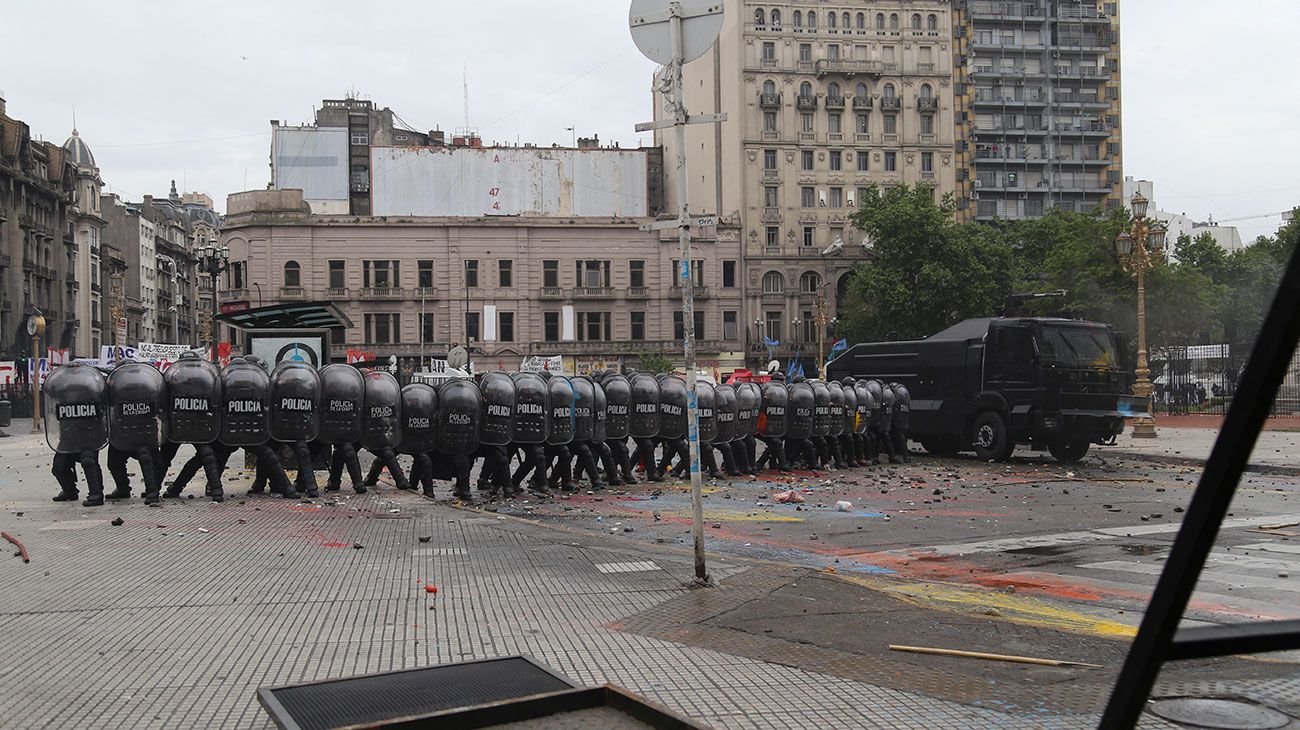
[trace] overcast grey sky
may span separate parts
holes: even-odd
[[[650,119],[650,63],[638,55],[627,34],[625,0],[478,0],[474,2],[369,3],[295,0],[158,3],[96,0],[83,2],[11,2],[0,27],[0,83],[11,115],[26,121],[39,136],[62,142],[75,120],[112,190],[128,198],[165,194],[172,177],[185,189],[207,192],[222,210],[226,193],[264,186],[269,178],[269,119],[307,123],[322,98],[339,98],[352,89],[397,113],[417,129],[463,127],[462,68],[469,79],[469,121],[485,140],[571,143],[571,131],[631,146],[651,138],[633,132],[634,123]],[[1283,211],[1299,203],[1300,97],[1293,67],[1300,10],[1297,0],[1260,0],[1228,6],[1217,0],[1122,0],[1125,174],[1156,181],[1157,205],[1199,218],[1225,218]],[[1239,222],[1244,239],[1277,229],[1277,217]]]

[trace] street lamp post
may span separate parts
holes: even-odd
[[[1138,346],[1135,379],[1132,389],[1133,395],[1147,399],[1147,414],[1134,419],[1133,438],[1153,438],[1157,436],[1151,405],[1152,385],[1150,378],[1146,332],[1145,273],[1160,261],[1163,255],[1166,230],[1158,221],[1147,219],[1146,215],[1149,201],[1138,192],[1131,200],[1131,207],[1134,217],[1130,230],[1121,232],[1116,240],[1116,251],[1125,270],[1135,277],[1137,284],[1137,306]]]
[[[219,314],[218,291],[218,276],[230,268],[229,255],[229,248],[220,245],[216,239],[210,239],[206,245],[198,252],[198,268],[210,277],[212,293],[212,308],[210,321],[211,358],[214,363],[218,362],[219,334],[219,324],[217,318]]]

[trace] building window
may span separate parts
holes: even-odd
[[[376,344],[400,344],[400,314],[394,313],[372,313],[365,315],[365,325],[368,342]]]
[[[795,332],[796,339],[800,339],[801,335],[801,341],[811,343],[818,341],[820,331],[813,312],[809,310],[801,311],[800,324],[803,332]]]
[[[810,10],[807,14],[807,24],[810,29],[816,28],[817,24],[816,13]]]
[[[799,61],[804,62],[812,62],[812,53],[811,44],[805,43],[801,43],[799,46]]]
[[[828,114],[828,132],[834,134],[842,133],[842,115],[838,113]]]
[[[470,260],[468,259],[464,261],[465,287],[470,288],[475,288],[479,286],[478,271],[478,260]]]
[[[723,339],[728,340],[734,340],[738,339],[738,312],[733,310],[723,311]]]
[[[922,16],[919,14],[913,14],[911,17],[911,28],[914,30],[922,30]]]
[[[814,114],[806,112],[801,114],[801,133],[811,134],[815,132]]]
[[[513,286],[513,260],[502,259],[498,261],[498,271],[499,287],[504,288],[509,288]]]
[[[835,171],[842,171],[842,152],[838,150],[831,150],[829,158],[830,170]]]
[[[395,260],[363,260],[363,286],[369,288],[395,288],[399,286],[399,262]]]
[[[765,170],[777,170],[777,150],[769,149],[764,151],[763,156]]]
[[[432,289],[434,285],[433,260],[421,260],[417,262],[417,286],[421,289]]]
[[[301,271],[300,266],[297,261],[290,260],[285,263],[283,267],[283,278],[285,287],[301,287]]]
[[[734,260],[724,260],[722,263],[722,288],[734,288],[737,286],[736,277],[737,262]]]
[[[691,260],[691,277],[694,287],[701,288],[704,286],[704,260]],[[680,278],[680,260],[674,259],[672,262],[672,275],[671,286],[677,286]]]
[[[815,294],[819,292],[821,285],[821,276],[815,272],[809,271],[803,273],[800,278],[800,292],[804,294]]]
[[[774,186],[766,186],[764,189],[764,201],[765,207],[772,208],[778,207],[778,187]]]
[[[558,275],[558,260],[543,260],[542,264],[543,274],[543,287],[554,288],[559,288]]]
[[[840,60],[840,44],[828,44],[827,51],[827,58],[831,60]]]
[[[645,260],[631,260],[629,263],[629,287],[642,288],[646,287],[645,278]]]
[[[767,311],[764,318],[765,322],[765,335],[768,339],[779,342],[783,335],[782,330],[782,313],[778,311]]]
[[[875,17],[875,26],[877,30],[884,30],[886,26],[885,25],[885,17],[883,13],[878,13]]]
[[[585,312],[579,311],[577,315],[578,337],[579,341],[607,341],[611,339],[611,314],[607,312]]]
[[[795,28],[803,28],[803,23],[802,12],[796,9],[793,13],[793,24]]]
[[[839,187],[831,187],[829,190],[829,198],[828,205],[832,208],[843,208],[843,188]]]
[[[860,12],[856,16],[856,28],[863,31],[866,27],[865,14]]]
[[[934,120],[933,115],[927,114],[923,114],[920,118],[920,132],[923,134],[934,134]]]
[[[762,59],[766,61],[771,61],[775,60],[775,43],[767,41],[762,44]]]
[[[467,342],[473,342],[481,338],[480,327],[480,313],[476,311],[467,311],[465,314],[465,329]]]
[[[810,150],[801,150],[801,170],[809,171],[814,169],[814,152]]]
[[[800,84],[799,91],[799,96],[803,98],[812,98],[813,96],[812,87],[810,83],[805,81]]]
[[[643,311],[633,311],[629,313],[630,319],[630,339],[636,341],[642,341],[646,339],[646,313]]]
[[[429,312],[425,312],[420,314],[421,340],[424,344],[436,341],[434,322],[434,314]]]
[[[886,151],[884,161],[885,171],[892,172],[897,171],[897,153],[893,151]]]
[[[693,311],[694,339],[699,340],[706,339],[705,327],[704,326],[705,320],[704,313],[701,309]],[[684,339],[685,335],[683,321],[683,314],[680,310],[673,313],[674,319],[674,339],[679,340]]]
[[[929,14],[927,17],[927,30],[934,31],[938,29],[938,17],[934,14]]]
[[[777,125],[776,112],[772,111],[765,111],[763,114],[763,130],[767,132],[773,132],[777,131]]]
[[[898,14],[891,14],[889,18],[889,28],[892,30],[898,30],[900,26],[900,20]]]
[[[767,226],[765,230],[765,245],[771,247],[780,246],[779,235],[779,228],[775,226]]]
[[[869,152],[866,150],[858,150],[856,156],[857,170],[864,172],[869,170]]]
[[[368,138],[368,134],[364,132],[355,132],[351,134],[351,145],[363,146],[369,144]]]
[[[514,342],[514,312],[500,312],[498,315],[498,340],[502,342]]]
[[[884,134],[897,134],[897,114],[886,114],[882,116],[884,125],[883,128]]]
[[[774,30],[780,30],[782,19],[780,9],[773,9],[770,13],[770,21],[771,25]]]
[[[802,232],[802,245],[806,247],[812,247],[814,244],[815,228],[811,226],[804,226]]]
[[[837,15],[833,12],[828,13],[827,22],[829,28],[836,28],[837,24]]]
[[[815,192],[813,187],[801,187],[801,207],[806,208],[810,208],[815,207]]]
[[[580,260],[575,262],[576,278],[576,285],[581,287],[592,288],[611,287],[610,272],[611,264],[610,260]]]
[[[865,113],[858,113],[856,116],[856,124],[855,128],[857,134],[864,135],[869,134],[869,114]]]
[[[770,271],[764,274],[762,282],[763,290],[763,294],[780,294],[784,292],[784,278],[780,272],[774,271]]]
[[[560,338],[560,312],[548,311],[543,313],[543,339],[547,342],[557,342]]]
[[[921,85],[919,92],[920,98],[924,99],[928,99],[932,97],[933,93],[932,87],[927,83]]]
[[[933,152],[921,152],[921,168],[922,172],[933,172]]]

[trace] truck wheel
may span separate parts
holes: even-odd
[[[1061,440],[1050,443],[1048,447],[1049,453],[1057,460],[1064,463],[1075,463],[1082,459],[1087,453],[1090,447],[1090,442],[1080,440],[1068,441]]]
[[[938,456],[952,456],[956,454],[960,451],[960,442],[959,438],[950,436],[933,436],[927,438],[921,442],[926,451],[931,454]]]
[[[1009,459],[1015,445],[1011,437],[1005,421],[1001,415],[994,411],[983,411],[973,421],[971,442],[977,457],[982,460],[1003,461]]]

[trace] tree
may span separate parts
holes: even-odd
[[[1216,282],[1223,283],[1228,271],[1228,255],[1209,232],[1205,232],[1193,239],[1185,234],[1179,237],[1173,247],[1173,254],[1180,266],[1190,266],[1207,275]]]
[[[930,186],[895,186],[883,191],[872,186],[861,198],[852,223],[874,241],[872,261],[855,269],[839,314],[850,341],[865,341],[891,337],[916,338],[929,335],[965,318],[992,315],[1010,291],[1012,260],[1010,248],[1001,243],[993,229],[954,223],[951,199],[936,205]]]
[[[639,358],[638,372],[650,374],[669,373],[673,372],[674,366],[671,360],[663,354],[657,353],[640,353]]]

